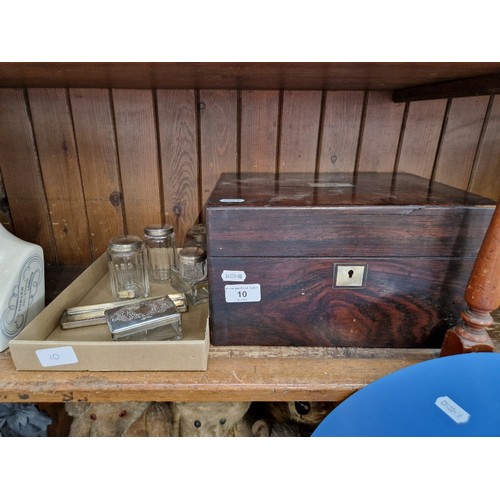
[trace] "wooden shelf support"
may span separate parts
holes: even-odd
[[[398,103],[412,101],[428,100],[437,99],[475,96],[486,95],[493,95],[500,92],[500,72],[493,74],[469,78],[440,82],[412,87],[397,89],[393,92],[393,102]]]
[[[500,200],[499,200],[477,257],[466,289],[465,296],[467,307],[461,314],[463,323],[457,325],[446,333],[441,350],[441,356],[471,352],[490,352],[494,350],[493,344],[487,330],[494,322],[491,313],[500,307]]]

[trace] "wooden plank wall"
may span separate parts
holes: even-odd
[[[109,89],[18,88],[0,90],[0,221],[21,238],[41,244],[48,264],[88,264],[104,252],[109,238],[125,232],[141,235],[147,223],[173,223],[181,243],[187,229],[202,216],[204,204],[220,173],[231,171],[277,172],[409,172],[465,189],[497,200],[500,194],[500,95],[394,104],[388,91],[226,90],[151,90]]]

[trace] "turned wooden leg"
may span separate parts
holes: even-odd
[[[500,307],[500,200],[499,200],[472,270],[465,294],[465,299],[468,307],[461,314],[463,322],[448,331],[445,336],[441,349],[440,356],[473,352],[493,351],[493,345],[486,328],[494,323],[490,313]]]

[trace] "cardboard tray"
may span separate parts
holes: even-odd
[[[9,343],[10,351],[16,370],[71,371],[203,371],[207,369],[209,344],[208,313],[208,303],[195,306],[189,304],[188,312],[182,313],[183,340],[177,341],[113,341],[107,324],[88,326],[72,329],[61,329],[59,322],[64,310],[71,307],[104,303],[113,301],[107,265],[106,256],[102,255],[28,324],[18,336]],[[178,293],[168,284],[155,284],[151,286],[151,296],[173,293]]]

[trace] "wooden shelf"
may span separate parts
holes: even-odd
[[[227,347],[210,349],[207,372],[68,372],[16,371],[8,350],[0,355],[0,402],[55,402],[78,401],[104,402],[117,401],[340,401],[367,384],[389,373],[417,362],[436,357],[440,352],[432,350],[369,350],[317,348],[256,348]]]
[[[204,372],[68,372],[16,371],[8,350],[0,355],[0,402],[47,402],[88,401],[92,402],[149,401],[340,401],[366,385],[388,374],[416,363],[435,358],[439,355],[439,350],[429,349],[381,349],[270,347],[250,348],[236,347],[211,347],[209,354],[208,370]],[[496,323],[492,336],[497,352],[500,347],[500,324]]]
[[[141,63],[89,62],[80,63],[68,62],[28,63],[0,63],[0,87],[40,87],[153,88],[180,89],[184,88],[207,89],[255,89],[382,90],[392,90],[453,80],[484,76],[500,72],[500,62],[444,62],[440,63],[426,62],[399,63],[375,62],[317,62],[313,63],[295,62],[274,62],[270,63],[256,62],[203,62],[163,63],[145,62]]]
[[[0,354],[0,402],[57,403],[72,401],[107,402],[134,401],[164,401],[168,402],[193,401],[341,401],[366,385],[388,374],[416,363],[439,357],[439,349],[370,349],[348,348],[270,347],[212,347],[209,352],[208,370],[201,372],[92,372],[16,371],[9,350]],[[51,300],[82,272],[83,266],[66,267],[48,266],[46,270],[47,301]],[[490,333],[496,350],[500,350],[500,310],[493,314],[496,322]]]

